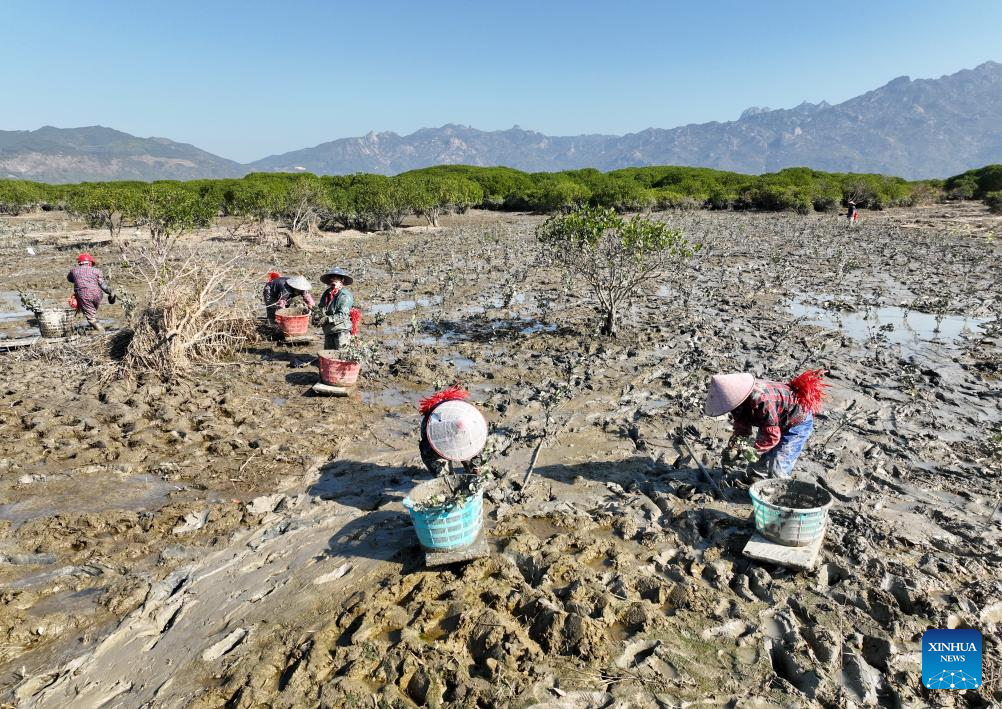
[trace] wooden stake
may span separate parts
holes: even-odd
[[[545,435],[537,444],[531,456],[529,465],[521,483],[520,488],[524,490],[532,474],[542,447],[546,439]]]
[[[725,497],[721,489],[708,471],[693,453],[686,440],[684,434],[680,434],[680,443],[688,454],[696,464],[706,479],[720,498]]]

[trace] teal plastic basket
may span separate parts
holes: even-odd
[[[756,530],[770,541],[787,546],[808,546],[823,537],[826,529],[829,509],[834,501],[831,494],[822,487],[809,482],[786,479],[767,479],[755,483],[750,489]]]
[[[481,531],[483,524],[483,488],[477,485],[477,490],[457,504],[427,509],[417,509],[423,502],[436,495],[449,495],[450,491],[467,488],[473,475],[448,475],[418,484],[404,500],[403,504],[409,513],[420,543],[426,549],[432,551],[449,551],[463,548],[474,543]]]

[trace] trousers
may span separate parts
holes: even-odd
[[[324,348],[328,350],[338,350],[347,345],[350,341],[352,337],[350,331],[338,331],[334,332],[325,332],[324,341]]]
[[[781,440],[776,446],[761,457],[760,462],[770,477],[790,478],[797,461],[813,431],[814,423],[813,414],[809,414],[804,421],[782,433]]]

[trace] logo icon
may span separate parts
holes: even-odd
[[[922,639],[922,684],[929,689],[948,689],[958,690],[979,688],[983,682],[982,637],[980,631],[969,629],[946,630],[932,629],[924,633]]]

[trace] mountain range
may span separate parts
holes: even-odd
[[[404,137],[390,131],[336,140],[242,165],[191,146],[162,138],[140,138],[102,126],[62,129],[47,126],[34,131],[0,131],[0,177],[53,182],[130,179],[142,180],[235,177],[254,171],[307,172],[330,174],[361,172],[392,174],[437,164],[504,165],[527,171],[553,171],[590,167],[606,170],[643,165],[691,165],[756,174],[794,166],[841,172],[879,172],[913,179],[950,176],[971,168],[1002,161],[1002,63],[990,62],[937,79],[896,78],[883,86],[838,104],[805,102],[791,109],[748,108],[737,120],[688,125],[670,129],[653,128],[625,135],[550,136],[517,127],[499,131],[485,131],[454,124],[422,129]]]

